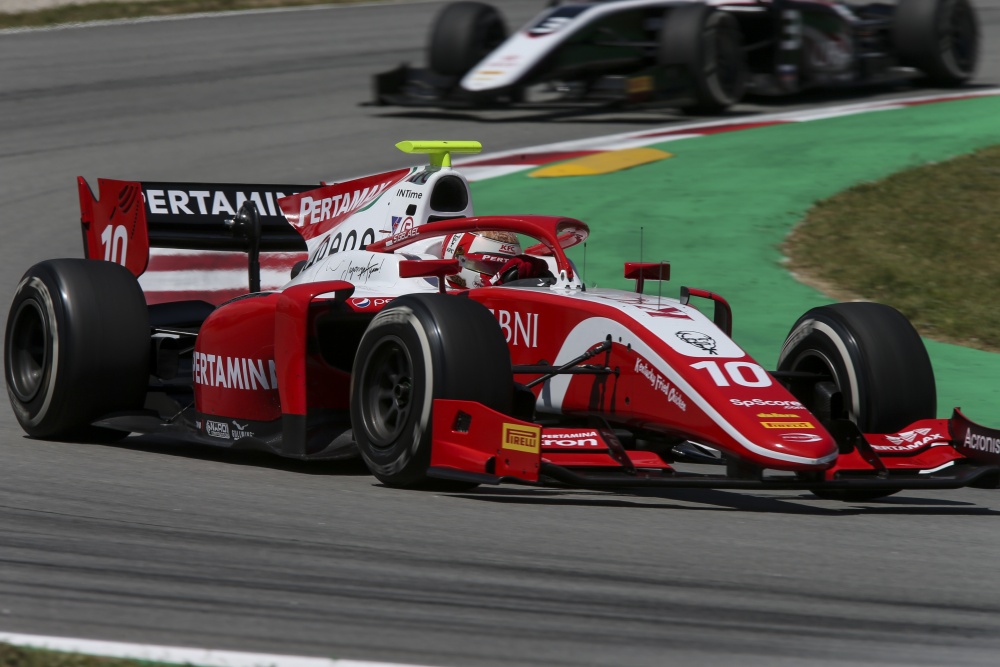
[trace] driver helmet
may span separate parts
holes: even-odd
[[[468,289],[492,285],[490,281],[510,259],[523,253],[516,235],[510,232],[487,231],[483,232],[464,232],[446,236],[442,243],[442,259],[459,259],[462,268],[460,272],[446,277],[448,285],[453,288]]]

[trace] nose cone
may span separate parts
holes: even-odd
[[[773,443],[771,447],[775,452],[782,453],[803,458],[822,460],[837,456],[838,450],[836,443],[830,435],[823,431],[822,435],[818,434],[812,435],[816,440],[804,441],[795,441],[791,442],[783,440]],[[785,434],[789,435],[800,435],[798,434]]]
[[[761,446],[770,452],[777,461],[788,461],[790,469],[815,468],[822,469],[828,467],[837,458],[838,448],[835,440],[823,427],[811,421],[810,428],[769,429],[763,428],[757,441]],[[767,467],[782,468],[782,464],[776,465],[772,461]]]

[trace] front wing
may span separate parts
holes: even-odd
[[[552,482],[580,488],[603,489],[644,487],[791,490],[871,490],[989,488],[1000,487],[1000,432],[972,423],[957,408],[950,419],[923,420],[896,434],[863,434],[847,422],[831,426],[841,452],[834,465],[821,473],[750,473],[722,458],[714,462],[726,466],[726,473],[712,474],[680,471],[656,452],[624,449],[613,429],[599,419],[585,427],[544,426],[503,415],[474,402],[437,399],[434,404],[433,445],[428,477],[484,484],[513,483],[539,485]]]

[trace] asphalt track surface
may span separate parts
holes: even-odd
[[[881,503],[839,504],[795,493],[655,492],[624,494],[507,488],[453,495],[383,489],[359,466],[307,465],[133,440],[117,447],[26,440],[6,407],[0,418],[0,630],[146,643],[443,665],[992,665],[1000,661],[1000,581],[994,572],[999,545],[1000,491],[908,493]],[[74,176],[290,183],[343,177],[408,163],[390,145],[402,138],[477,138],[495,150],[667,124],[677,118],[668,112],[444,114],[363,107],[371,73],[419,57],[433,3],[389,7],[361,7],[0,35],[0,209],[4,213],[0,290],[8,299],[23,270],[42,258],[80,255]],[[1000,84],[1000,1],[980,6],[988,45],[979,83]],[[508,13],[524,19],[539,5],[512,1]],[[760,108],[748,105],[735,113],[751,115]],[[884,97],[913,91],[876,91]]]

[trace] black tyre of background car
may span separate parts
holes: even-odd
[[[503,335],[494,317],[480,304],[462,296],[433,294],[398,297],[374,318],[361,340],[353,368],[351,399],[352,426],[361,454],[375,478],[390,486],[417,486],[425,484],[431,453],[433,399],[461,399],[474,401],[509,415],[513,399],[513,379],[509,352]]]
[[[450,76],[462,76],[505,40],[508,33],[503,17],[495,7],[485,3],[464,1],[447,4],[437,16],[432,28],[429,41],[428,62],[429,69],[439,74]]]
[[[902,64],[918,68],[932,85],[953,86],[963,84],[971,78],[975,70],[979,53],[979,26],[975,11],[969,0],[900,0],[894,15],[892,33],[893,42]]]
[[[42,262],[29,269],[19,283],[9,312],[5,335],[5,372],[7,388],[15,416],[26,433],[39,438],[82,440],[108,440],[128,434],[89,426],[98,417],[111,412],[142,408],[149,378],[150,325],[144,296],[134,276],[127,269],[114,263],[82,259],[56,259]]]
[[[801,371],[828,375],[831,380],[816,387],[818,391],[804,392],[796,396],[810,411],[824,415],[827,396],[839,396],[828,419],[850,419],[865,433],[892,433],[918,420],[936,417],[936,388],[931,362],[921,339],[906,317],[892,307],[876,303],[852,302],[823,306],[809,310],[793,326],[780,352],[778,363],[778,371]],[[894,490],[817,490],[812,493],[823,498],[853,501],[869,500],[898,492]]]
[[[746,91],[748,72],[739,22],[734,16],[701,3],[677,6],[666,13],[660,35],[659,65],[670,67],[680,66],[688,74],[695,102],[682,108],[687,112],[700,113],[718,113],[739,102]]]

